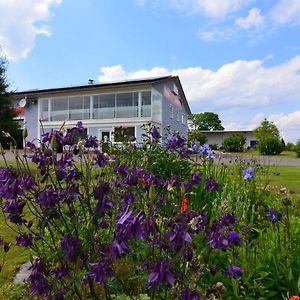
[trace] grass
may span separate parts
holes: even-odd
[[[257,156],[270,157],[287,158],[298,158],[296,154],[296,152],[292,151],[283,151],[281,154],[277,155],[270,155],[272,156],[267,155],[263,155],[258,152],[260,151],[254,150],[247,150],[243,152],[233,153],[230,154],[234,155],[238,155],[236,156],[242,155]]]

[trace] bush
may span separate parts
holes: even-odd
[[[300,158],[300,139],[299,139],[294,147],[294,151],[296,152],[298,158],[299,156]]]
[[[188,133],[188,142],[191,143],[195,141],[200,143],[200,145],[202,145],[206,143],[207,141],[207,137],[202,133],[198,130],[193,130]]]
[[[271,137],[265,137],[259,140],[258,149],[261,154],[270,155],[276,155],[281,153],[284,149],[284,147],[281,141],[281,140],[274,136],[269,136]]]
[[[235,134],[231,136],[225,138],[222,145],[223,149],[229,152],[243,152],[246,141],[246,139],[244,135],[240,134]]]
[[[288,151],[294,151],[295,146],[296,145],[290,142],[288,142],[285,147],[285,150]]]

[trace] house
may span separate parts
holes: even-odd
[[[225,130],[217,130],[215,131],[201,131],[201,133],[205,135],[207,138],[207,144],[216,146],[216,148],[220,148],[221,147],[224,140],[226,138],[235,134],[241,134],[245,136],[246,140],[245,148],[250,149],[254,148],[257,144],[259,139],[255,138],[253,131],[249,130],[240,131],[236,130],[227,131]]]
[[[22,118],[26,124],[29,132],[28,140],[38,141],[43,133],[59,128],[65,120],[65,128],[73,127],[79,120],[83,122],[88,135],[96,136],[99,141],[115,141],[115,137],[125,130],[127,135],[135,137],[137,143],[142,142],[143,129],[142,125],[150,122],[161,130],[161,134],[168,125],[172,131],[176,131],[186,136],[188,131],[187,118],[191,112],[178,76],[166,76],[164,77],[99,84],[90,83],[86,85],[26,91],[15,93],[16,105],[24,108]]]

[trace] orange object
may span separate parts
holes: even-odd
[[[145,178],[143,176],[140,180],[140,182],[143,186],[147,185],[147,182]]]
[[[186,197],[184,197],[181,202],[180,211],[182,212],[186,212],[188,208],[188,198]]]
[[[300,297],[298,296],[292,296],[291,295],[290,300],[300,300]]]

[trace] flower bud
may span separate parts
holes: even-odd
[[[57,145],[56,136],[53,134],[50,141],[50,145],[52,149],[57,149]]]
[[[22,135],[24,140],[25,139],[28,137],[28,130],[26,126],[23,128]]]
[[[149,191],[149,197],[150,201],[154,202],[153,201],[155,200],[156,194],[154,185],[151,185]]]

